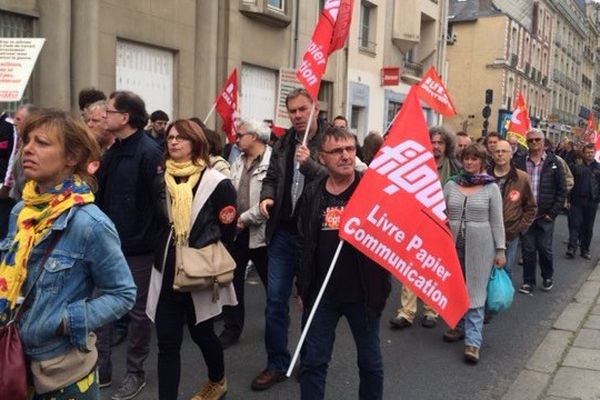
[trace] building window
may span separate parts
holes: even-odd
[[[250,18],[255,19],[266,24],[277,27],[287,27],[291,22],[291,9],[289,1],[281,0],[240,0],[240,4],[239,9],[241,13]]]
[[[386,119],[386,127],[388,127],[389,126],[400,109],[403,103],[399,102],[390,100],[388,102],[387,114]]]
[[[267,0],[267,6],[274,9],[281,11],[284,11],[284,0]]]
[[[517,29],[514,27],[513,26],[511,33],[511,37],[510,48],[511,54],[517,55]]]
[[[359,46],[361,50],[374,54],[376,49],[376,44],[375,40],[376,32],[376,28],[377,6],[367,1],[361,1],[360,27]]]
[[[123,40],[117,40],[116,49],[116,90],[129,90],[138,94],[145,102],[148,111],[161,110],[172,116],[176,113],[174,109],[174,52]]]
[[[239,102],[241,117],[244,119],[252,119],[259,120],[270,119],[275,120],[275,114],[277,95],[278,73],[274,70],[248,64],[242,64],[240,86],[240,98]]]
[[[333,82],[322,81],[319,90],[318,95],[319,117],[326,120],[331,120],[333,117],[332,113],[333,93]]]

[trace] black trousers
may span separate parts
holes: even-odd
[[[243,330],[245,315],[244,295],[245,273],[248,262],[250,259],[255,266],[266,292],[267,282],[267,247],[262,247],[254,249],[249,249],[249,229],[247,228],[238,234],[235,241],[227,248],[236,262],[236,266],[233,283],[238,303],[236,306],[223,306],[224,332],[235,337],[239,337]]]
[[[589,253],[591,241],[593,234],[593,230],[596,214],[599,204],[591,201],[572,201],[569,213],[569,218],[570,222],[569,227],[569,247],[575,250],[579,242],[581,253]]]
[[[224,378],[224,360],[223,351],[220,341],[216,335],[214,329],[213,318],[196,324],[194,305],[190,294],[177,292],[172,289],[174,270],[174,253],[171,249],[167,258],[167,262],[163,274],[164,279],[155,317],[158,346],[158,384],[160,400],[177,400],[181,366],[180,351],[183,338],[183,325],[187,324],[191,338],[201,351],[208,370],[208,376],[211,381],[217,382]]]

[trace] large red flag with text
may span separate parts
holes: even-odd
[[[516,137],[519,144],[523,146],[527,147],[526,138],[526,134],[530,127],[530,122],[528,114],[528,111],[521,93],[518,93],[515,104],[515,108],[507,125],[507,137],[511,135]]]
[[[353,0],[326,0],[321,14],[312,36],[308,43],[306,50],[301,63],[296,72],[296,76],[314,100],[316,100],[322,76],[326,68],[328,56],[334,51],[343,47],[346,40],[351,22],[353,2]]]
[[[216,105],[215,108],[222,120],[222,128],[226,135],[230,143],[234,143],[236,138],[235,122],[238,98],[237,73],[236,67],[234,68],[227,80],[221,92],[215,101]]]
[[[441,184],[439,180],[426,125],[414,86],[410,91],[380,150],[370,165],[344,211],[341,222],[340,237],[387,270],[439,313],[449,326],[454,327],[468,309],[469,302],[462,273],[451,234],[447,226],[446,208]]]
[[[417,93],[421,99],[427,103],[432,109],[441,114],[450,117],[456,114],[456,111],[447,90],[438,74],[433,66],[431,66],[417,86]]]

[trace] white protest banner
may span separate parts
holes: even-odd
[[[296,70],[288,68],[281,68],[279,72],[278,100],[276,110],[274,125],[288,129],[291,125],[285,101],[288,94],[292,91],[298,88],[302,88],[303,86],[296,77]]]
[[[22,97],[38,56],[46,39],[40,38],[0,38],[0,102],[8,102],[19,101]]]

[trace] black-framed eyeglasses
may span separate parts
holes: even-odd
[[[351,146],[338,147],[330,150],[321,150],[323,153],[333,155],[339,156],[343,155],[344,151],[350,154],[355,152],[357,147],[353,145]]]
[[[126,113],[128,112],[116,110],[108,110],[107,108],[106,113],[107,113],[111,114],[109,113],[120,114]]]

